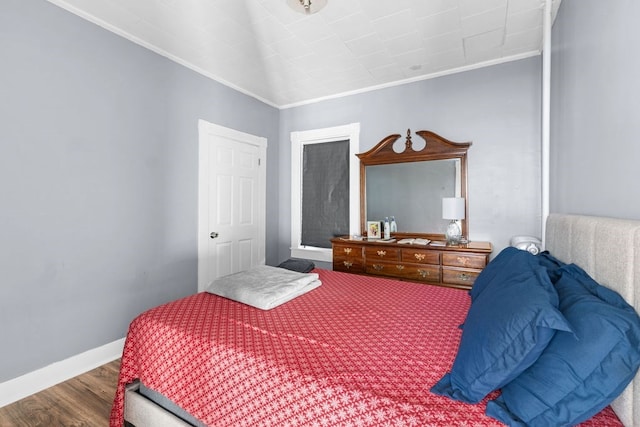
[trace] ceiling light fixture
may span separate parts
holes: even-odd
[[[327,0],[287,0],[287,3],[294,11],[305,14],[312,14],[316,13],[327,5]]]

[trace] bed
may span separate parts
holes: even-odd
[[[471,305],[468,293],[460,290],[314,269],[322,282],[321,286],[271,310],[262,310],[208,293],[199,293],[152,309],[142,314],[131,323],[125,344],[117,390],[111,416],[111,427],[122,426],[124,421],[138,427],[203,425],[216,426],[453,426],[498,426],[504,424],[485,414],[487,403],[499,396],[500,391],[493,391],[477,403],[465,403],[432,392],[431,388],[451,370],[463,335],[463,326]],[[636,254],[640,254],[640,222],[567,215],[550,215],[547,227],[547,249],[563,262],[578,264],[601,283],[614,289],[636,308],[640,305],[640,269]],[[614,402],[580,425],[585,426],[640,426],[640,387],[637,377]]]

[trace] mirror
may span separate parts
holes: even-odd
[[[432,231],[445,230],[449,221],[442,219],[442,208],[441,201],[443,197],[460,197],[460,188],[459,159],[449,159],[393,164],[368,166],[366,172],[367,177],[366,200],[367,200],[366,211],[369,220],[394,216],[400,232],[408,232],[424,230]]]
[[[442,239],[449,220],[442,219],[442,197],[463,197],[467,201],[466,154],[471,143],[454,143],[428,131],[415,132],[424,140],[424,147],[418,150],[412,141],[410,129],[408,130],[404,149],[400,148],[401,152],[397,152],[399,135],[389,135],[369,151],[358,155],[361,162],[361,230],[365,233],[367,220],[382,220],[386,217],[394,216],[398,226],[398,236],[419,236],[433,239]],[[467,214],[461,222],[463,236],[468,237]]]

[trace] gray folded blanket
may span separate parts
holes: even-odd
[[[311,271],[315,268],[315,264],[311,261],[303,259],[291,258],[279,264],[278,267],[302,273],[307,273]]]
[[[248,270],[219,278],[210,283],[206,291],[239,302],[264,310],[269,310],[293,299],[321,285],[318,273],[300,273],[276,267],[266,266],[258,266]]]

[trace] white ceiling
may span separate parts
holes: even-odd
[[[540,54],[542,46],[544,0],[329,0],[325,8],[312,15],[298,14],[287,6],[287,0],[49,0],[49,1],[209,77],[277,107],[293,106],[321,99],[414,81]],[[553,0],[553,18],[562,0]]]

